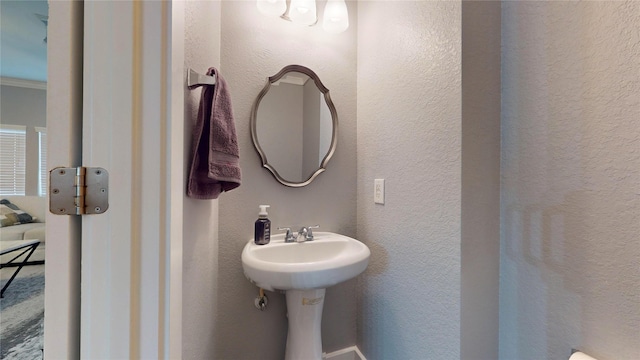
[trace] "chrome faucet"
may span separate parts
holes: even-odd
[[[298,232],[298,234],[296,240],[297,242],[301,242],[309,240],[308,239],[308,230],[306,227],[302,227]]]
[[[298,239],[294,236],[292,231],[290,227],[278,227],[278,230],[286,230],[286,232],[284,240],[285,243],[296,242],[297,240]]]
[[[315,225],[313,226],[303,227],[298,231],[297,242],[308,241],[312,241],[314,238],[313,234],[312,229],[319,228],[319,225]]]
[[[296,236],[290,227],[279,227],[278,230],[286,230],[285,239],[284,238],[285,243],[298,242],[311,241],[314,239],[312,229],[320,228],[318,224],[313,226],[301,227]]]

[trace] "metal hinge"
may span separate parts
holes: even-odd
[[[97,167],[80,167],[74,168],[58,167],[50,170],[50,183],[49,188],[50,200],[49,209],[51,213],[59,215],[70,215],[103,214],[108,208],[108,173],[105,169]]]

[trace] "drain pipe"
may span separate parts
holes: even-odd
[[[261,311],[265,311],[268,301],[268,299],[264,292],[263,288],[259,288],[259,296],[254,300],[254,304],[257,309]]]

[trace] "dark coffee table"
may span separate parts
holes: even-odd
[[[15,240],[11,241],[0,241],[0,250],[1,248],[0,256],[11,254],[17,254],[8,261],[0,264],[0,269],[4,268],[13,267],[17,268],[9,280],[3,287],[0,293],[0,297],[3,297],[5,291],[20,271],[23,266],[44,264],[44,260],[34,261],[28,262],[29,259],[41,242],[40,240]]]

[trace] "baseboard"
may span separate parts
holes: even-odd
[[[322,358],[324,360],[367,360],[364,356],[356,346],[352,346],[347,348],[336,351],[329,353],[323,353]]]

